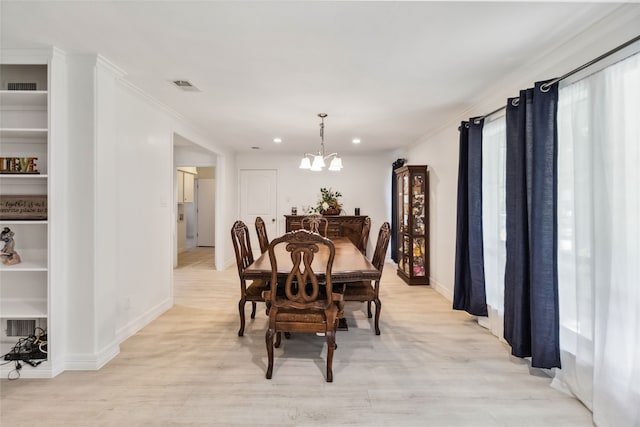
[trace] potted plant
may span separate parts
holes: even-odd
[[[320,188],[320,198],[317,204],[314,208],[311,208],[311,212],[320,213],[326,215],[339,215],[342,209],[342,203],[338,200],[343,195],[338,191],[334,191],[330,188]]]

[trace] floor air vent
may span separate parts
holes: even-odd
[[[14,320],[9,319],[7,322],[6,337],[13,337],[28,336],[34,333],[36,326],[36,320],[32,319],[22,320],[24,319]]]

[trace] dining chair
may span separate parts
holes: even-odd
[[[306,230],[317,233],[323,236],[323,237],[327,237],[328,227],[328,220],[318,213],[314,215],[308,215],[303,217],[301,221],[301,227]]]
[[[231,235],[235,252],[240,283],[240,299],[238,305],[240,317],[240,328],[238,332],[238,336],[243,336],[245,327],[245,313],[244,308],[247,301],[252,303],[251,319],[255,319],[256,307],[256,302],[266,302],[262,295],[263,291],[268,290],[268,283],[264,280],[253,280],[247,287],[247,282],[244,278],[243,274],[245,269],[254,262],[248,227],[241,221],[235,221],[231,229]],[[268,302],[267,304],[267,314],[268,312]]]
[[[335,252],[335,247],[332,241],[308,230],[295,230],[275,239],[270,244],[268,250],[272,272],[270,290],[264,293],[265,299],[270,302],[269,325],[265,336],[268,359],[266,378],[271,380],[274,363],[274,335],[276,349],[281,343],[281,333],[295,332],[308,333],[321,333],[325,336],[327,345],[326,382],[333,382],[332,364],[334,351],[336,347],[335,338],[338,312],[343,308],[342,295],[333,292],[331,274]],[[278,261],[275,249],[278,245],[282,245],[291,259],[293,265],[284,282],[278,285]],[[322,272],[314,272],[312,265],[313,260],[323,246],[327,249],[326,266]],[[321,281],[318,273],[324,274],[324,282]]]
[[[268,249],[269,244],[269,240],[267,235],[266,226],[263,219],[259,215],[255,221],[255,226],[261,253],[265,253]]]
[[[376,306],[375,321],[375,334],[380,336],[379,321],[381,310],[381,302],[379,296],[380,281],[391,233],[389,223],[385,221],[382,225],[379,232],[375,250],[373,256],[372,263],[378,271],[378,277],[373,281],[369,280],[350,283],[346,284],[344,291],[344,301],[356,301],[367,302],[367,313],[369,318],[372,318],[371,302],[374,302]]]
[[[363,225],[360,244],[361,246],[361,250],[364,255],[366,255],[367,246],[368,244],[371,225],[371,221],[370,217],[367,216],[363,221]]]

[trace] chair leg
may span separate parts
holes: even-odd
[[[238,332],[238,336],[243,336],[245,327],[245,315],[244,308],[246,300],[243,298],[244,299],[240,299],[238,306],[239,310],[240,320],[240,328]]]
[[[252,306],[251,319],[255,319],[256,309],[257,304],[256,303],[255,301],[252,301]]]
[[[375,320],[375,334],[380,336],[379,321],[381,310],[381,302],[377,297],[375,300],[376,307]]]
[[[371,301],[367,301],[367,308],[368,318],[372,318],[371,303]]]
[[[273,329],[269,328],[266,333],[265,338],[267,350],[268,360],[268,365],[266,375],[267,380],[272,378],[273,364],[273,353],[274,355],[273,346],[273,340],[275,331]]]
[[[334,350],[336,346],[335,339],[335,332],[331,330],[327,330],[325,334],[326,334],[327,346],[327,356],[326,379],[327,382],[332,382],[333,380],[332,366]]]
[[[278,331],[276,334],[276,338],[275,345],[276,348],[279,348],[281,344],[281,332]]]

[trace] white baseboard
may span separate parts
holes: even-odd
[[[67,355],[64,365],[64,370],[73,370],[77,371],[94,370],[98,370],[112,359],[119,354],[120,349],[119,342],[114,342],[98,353],[76,353]]]
[[[154,320],[173,306],[173,301],[170,297],[153,307],[131,321],[126,325],[116,331],[116,337],[113,342],[106,346],[98,352],[94,353],[79,353],[67,355],[64,365],[64,370],[98,370],[119,354],[120,350],[120,344]]]
[[[436,280],[432,277],[429,278],[429,279],[431,287],[439,293],[449,301],[452,302],[453,300],[453,290],[443,285]]]
[[[132,320],[126,325],[116,331],[116,340],[120,343],[132,336],[173,306],[173,298],[168,298],[163,301]]]

